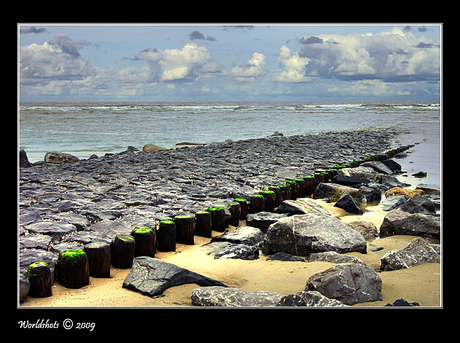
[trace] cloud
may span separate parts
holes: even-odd
[[[69,37],[64,34],[56,34],[54,41],[46,41],[41,45],[33,44],[20,48],[20,73],[21,83],[29,84],[39,83],[46,79],[63,80],[71,80],[82,79],[90,74],[93,67],[87,58],[81,55],[79,51],[87,42],[74,43]]]
[[[39,34],[47,32],[47,29],[45,28],[37,28],[33,26],[30,27],[22,29],[21,27],[20,32],[22,34],[28,34],[32,33],[35,34]]]
[[[254,52],[251,59],[247,61],[242,65],[233,67],[230,72],[230,76],[233,76],[237,82],[254,81],[256,77],[262,76],[266,74],[266,70],[261,67],[265,64],[266,59],[264,55],[258,52]]]
[[[431,40],[427,41],[425,37],[417,39],[409,27],[395,27],[376,34],[352,34],[346,35],[332,34],[297,38],[303,47],[297,53],[299,57],[311,59],[305,68],[305,75],[310,77],[331,78],[342,80],[354,80],[379,79],[394,82],[399,81],[403,82],[423,80],[439,80],[440,68],[440,53],[439,44]]]
[[[278,60],[280,67],[283,71],[274,78],[275,81],[282,82],[311,82],[312,78],[306,76],[305,69],[307,65],[311,60],[305,57],[299,57],[298,53],[291,55],[291,50],[287,47],[283,45],[280,49],[280,54]]]
[[[203,40],[214,41],[218,41],[213,37],[208,35],[205,39],[205,37],[202,33],[196,30],[194,31],[188,35],[191,40]]]
[[[240,30],[243,32],[247,32],[247,30],[254,30],[254,26],[252,25],[224,25],[222,29],[222,31],[236,32],[234,31],[239,30]]]
[[[177,49],[166,49],[162,51],[156,49],[139,52],[139,55],[146,60],[150,71],[149,80],[153,82],[164,81],[192,81],[211,73],[220,73],[222,70],[222,66],[213,60],[205,47],[200,47],[192,43],[188,43],[181,50]]]

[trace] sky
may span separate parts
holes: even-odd
[[[139,101],[315,101],[440,100],[441,48],[441,24],[345,25],[212,24],[208,25],[175,24],[165,25],[107,25],[57,25],[25,23],[18,25],[18,66],[20,102]]]

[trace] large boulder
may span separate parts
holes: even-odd
[[[79,158],[70,154],[58,152],[47,152],[45,155],[44,159],[45,163],[57,163],[74,162],[79,161]]]
[[[220,250],[215,254],[214,259],[237,259],[250,260],[254,260],[259,258],[259,251],[257,247],[243,244],[233,244]]]
[[[354,220],[356,221],[347,222],[346,225],[347,225],[354,230],[358,232],[366,239],[375,239],[375,237],[378,237],[378,230],[375,224],[371,222],[363,220]]]
[[[266,255],[283,252],[298,256],[309,256],[311,253],[329,251],[336,251],[340,253],[355,251],[366,253],[366,242],[361,234],[353,230],[338,219],[330,216],[316,213],[301,215],[296,215],[282,219],[270,226],[268,230],[264,241],[263,252]]]
[[[192,304],[199,306],[211,306],[234,307],[253,307],[276,306],[285,295],[279,293],[268,291],[263,291],[253,292],[235,288],[216,287],[204,287],[193,289],[191,296]]]
[[[439,239],[440,233],[440,217],[419,213],[411,214],[397,209],[391,211],[385,216],[382,224],[380,227],[380,237],[384,237],[390,235],[405,235],[428,236],[433,236]]]
[[[334,205],[334,207],[337,207],[342,209],[352,214],[363,214],[363,210],[360,209],[358,204],[356,200],[352,198],[350,194],[348,192],[344,192],[337,202]]]
[[[314,200],[307,198],[299,198],[296,200],[284,200],[281,204],[275,211],[277,213],[288,213],[292,215],[298,214],[317,213],[321,213],[326,215],[330,215],[329,212],[316,202]]]
[[[146,256],[141,256],[136,258],[130,272],[123,282],[123,287],[152,297],[156,295],[161,294],[168,288],[184,284],[193,283],[203,286],[219,286],[226,287],[224,284],[218,281],[204,276],[173,264],[154,258]]]
[[[152,144],[148,143],[143,146],[143,150],[141,151],[146,152],[159,151],[168,150],[166,149],[161,147],[154,144]]]
[[[407,198],[411,198],[415,195],[424,195],[424,191],[422,189],[418,189],[412,190],[413,189],[404,188],[397,186],[399,187],[394,187],[390,189],[385,193],[385,197],[387,197],[399,195],[405,195],[409,197]]]
[[[20,168],[27,168],[32,166],[32,165],[29,161],[26,153],[24,149],[23,151],[22,148],[19,152],[19,162]]]
[[[412,240],[401,249],[394,249],[385,254],[381,259],[381,264],[380,271],[388,271],[408,268],[425,263],[440,263],[440,255],[422,238],[417,238]]]
[[[258,228],[264,233],[266,233],[270,225],[277,222],[279,220],[288,216],[290,214],[284,213],[274,213],[262,211],[257,213],[252,214],[248,214],[246,219],[247,225]]]
[[[344,168],[340,169],[337,171],[338,175],[342,176],[359,178],[360,179],[365,179],[369,182],[367,183],[374,182],[379,182],[379,176],[378,174],[373,168],[369,167],[357,166],[359,167],[351,168]]]
[[[427,198],[423,196],[419,195],[415,195],[411,198],[400,207],[400,210],[410,213],[424,213],[429,214],[429,213],[433,214],[436,213],[436,210],[433,203]]]
[[[305,291],[317,291],[329,298],[338,300],[347,305],[351,305],[359,303],[376,301],[382,299],[382,281],[375,271],[371,268],[363,264],[351,263],[345,263],[343,264],[338,264],[325,270],[312,274],[306,284]]]
[[[321,199],[328,198],[331,202],[338,201],[341,196],[346,192],[353,196],[358,192],[358,189],[351,187],[334,183],[325,183],[321,182],[317,187],[313,195],[313,199]]]
[[[409,198],[405,195],[399,195],[395,196],[391,196],[387,198],[378,205],[381,205],[383,210],[386,211],[390,211],[398,208],[402,206]]]

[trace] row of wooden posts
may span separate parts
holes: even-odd
[[[58,282],[65,287],[72,288],[79,288],[89,284],[89,276],[96,277],[110,277],[110,265],[116,268],[125,269],[131,268],[135,256],[149,256],[154,257],[157,249],[162,252],[175,251],[177,243],[194,245],[194,235],[211,238],[213,231],[224,232],[229,225],[237,227],[240,220],[246,220],[247,213],[255,213],[263,211],[272,212],[285,200],[307,197],[314,193],[317,185],[322,182],[327,182],[335,176],[338,169],[357,166],[364,161],[387,159],[398,153],[408,149],[413,146],[404,146],[390,151],[384,154],[376,155],[361,161],[354,161],[345,165],[339,165],[329,170],[315,173],[314,176],[309,176],[288,180],[285,184],[274,186],[250,197],[249,202],[241,197],[226,206],[232,216],[227,220],[224,208],[220,206],[208,208],[204,211],[197,212],[193,215],[180,215],[171,220],[164,220],[159,222],[158,229],[146,227],[135,228],[130,235],[119,235],[115,237],[111,244],[97,242],[88,244],[82,249],[71,249],[60,254],[56,266],[56,277]],[[51,274],[47,264],[41,261],[29,265],[27,274],[30,284],[29,297],[44,297],[51,296]]]

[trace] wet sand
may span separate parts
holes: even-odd
[[[156,257],[220,281],[229,286],[251,291],[267,290],[287,294],[298,293],[304,289],[307,280],[311,274],[328,268],[335,264],[327,262],[306,262],[266,261],[267,256],[260,254],[259,259],[255,261],[215,259],[199,246],[209,242],[209,238],[195,236],[195,245],[191,246],[177,244],[176,252],[157,252]],[[200,286],[193,284],[189,284],[173,287],[165,291],[163,295],[153,298],[122,288],[122,284],[130,269],[121,270],[111,267],[111,278],[90,278],[90,284],[80,289],[67,289],[56,282],[52,287],[53,296],[46,298],[35,298],[27,297],[20,306],[64,307],[123,307],[192,306],[190,296],[193,289]],[[357,304],[353,306],[383,306],[402,297],[409,302],[417,302],[422,306],[440,306],[440,289],[441,271],[440,264],[425,264],[407,269],[379,273],[383,283],[382,290],[382,301]],[[371,268],[378,269],[380,265],[380,258],[391,249],[399,249],[416,237],[399,235],[382,239],[368,240],[367,254],[353,252],[348,254],[358,257]],[[359,219],[371,221],[379,228],[386,213],[377,206],[369,207],[363,215],[347,215],[346,212],[321,201],[317,201],[334,216],[345,222]],[[385,249],[376,252],[372,252],[377,246]],[[213,235],[221,235],[213,230]]]

